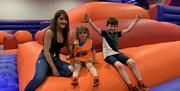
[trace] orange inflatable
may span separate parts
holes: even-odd
[[[159,84],[163,82],[180,76],[180,72],[176,69],[180,69],[180,65],[179,60],[180,60],[180,56],[178,55],[180,52],[179,50],[177,50],[180,46],[180,41],[176,41],[174,42],[170,42],[162,43],[151,45],[146,45],[138,47],[126,48],[120,51],[122,51],[122,52],[136,60],[136,63],[142,75],[143,79],[148,86],[151,87],[155,85]],[[23,44],[19,47],[18,52],[17,61],[18,67],[19,81],[20,91],[23,91],[29,80],[33,77],[35,69],[35,64],[38,56],[42,48],[42,46],[36,42],[31,42]],[[97,60],[100,62],[94,66],[96,67],[100,77],[100,86],[97,91],[110,91],[108,90],[117,91],[128,91],[127,87],[123,80],[119,74],[115,69],[115,68],[108,64],[103,60],[102,53],[98,51],[97,56]],[[80,89],[77,91],[92,91],[92,81],[93,79],[91,75],[88,71],[87,69],[82,69],[79,80],[80,86],[79,88],[75,88],[71,87],[71,78],[57,77],[49,76],[45,81],[38,89],[37,91],[73,91],[77,89]],[[133,75],[127,67],[126,66],[126,70],[127,70],[131,80],[133,81],[133,84],[136,84],[136,81]],[[64,58],[63,54],[61,57]]]
[[[139,40],[143,39],[146,41],[140,41],[134,42],[137,46],[137,43],[139,47],[130,47],[125,44],[120,44],[125,47],[122,51],[127,55],[135,59],[138,67],[140,69],[143,79],[147,85],[151,87],[155,85],[159,84],[163,82],[177,77],[180,76],[180,72],[175,69],[179,69],[180,66],[179,63],[180,58],[178,54],[179,54],[178,48],[180,45],[180,39],[178,35],[180,34],[177,30],[179,29],[179,27],[171,25],[172,24],[166,25],[160,24],[157,22],[150,20],[144,20],[150,22],[146,23],[138,23],[137,26],[142,26],[147,24],[149,27],[141,27],[141,32],[137,32],[140,34],[134,34],[134,38],[139,38]],[[40,52],[43,46],[36,42],[29,42],[19,46],[17,60],[19,76],[19,82],[20,90],[23,91],[24,88],[28,82],[32,77],[34,74],[35,67],[35,63]],[[100,78],[101,84],[97,91],[109,91],[110,89],[114,91],[118,91],[120,90],[124,91],[128,91],[126,86],[124,82],[117,72],[113,67],[108,64],[104,62],[101,52],[97,52],[97,60],[100,62],[97,64],[95,64],[96,67],[100,76]],[[75,90],[82,91],[92,91],[92,82],[92,78],[87,69],[83,69],[80,75],[80,88],[72,88],[70,84],[71,82],[71,78],[57,77],[48,77],[46,81],[38,88],[38,91],[53,91],[57,89],[60,89],[60,91],[66,90],[71,91]],[[134,77],[128,68],[126,67],[127,70],[134,85],[135,83],[136,85],[136,81]],[[160,27],[161,26],[166,27],[161,30],[161,28],[158,30],[153,30],[154,27],[150,26],[156,26],[155,28]],[[124,40],[129,41],[125,38],[129,36],[130,36],[131,33],[119,40]],[[139,31],[139,29],[135,28],[133,33],[137,33],[134,31]],[[96,43],[97,42],[99,46],[101,42],[96,39]],[[168,31],[168,27],[173,29]],[[64,56],[60,57],[65,60]],[[91,28],[91,32],[95,33]],[[160,33],[157,32],[157,36],[155,31],[160,31],[158,32]],[[170,59],[174,60],[170,62],[169,61]],[[161,75],[167,75],[165,76],[161,77],[163,76]],[[145,29],[149,29],[150,30],[145,30]],[[148,32],[143,32],[143,31],[147,31]],[[175,42],[170,42],[170,41],[174,41]],[[154,44],[154,43],[158,43],[159,44]],[[119,26],[121,27],[123,24]],[[100,38],[99,36],[96,38]],[[91,80],[87,80],[87,79],[91,79]],[[94,35],[90,36],[93,37]],[[108,84],[111,83],[110,85]]]
[[[43,83],[40,87],[38,87],[36,91],[95,91],[93,90],[100,91],[128,91],[127,85],[125,83],[116,69],[110,65],[106,63],[103,59],[101,50],[102,45],[101,38],[87,23],[83,23],[85,22],[83,18],[84,14],[87,13],[95,20],[95,24],[100,28],[105,29],[106,22],[106,18],[112,16],[116,13],[119,20],[119,25],[118,30],[124,29],[132,22],[134,17],[137,13],[141,13],[145,19],[141,19],[137,24],[135,28],[128,34],[119,39],[119,47],[123,53],[134,59],[142,75],[143,80],[147,86],[151,87],[164,82],[175,78],[180,77],[180,71],[176,69],[180,69],[180,50],[179,52],[180,46],[180,27],[176,25],[167,23],[162,23],[152,20],[148,19],[149,17],[146,11],[136,6],[124,4],[119,4],[99,2],[95,2],[93,3],[89,3],[73,9],[68,12],[71,21],[70,24],[70,39],[74,32],[77,25],[83,24],[89,28],[91,37],[98,51],[96,56],[99,63],[94,65],[97,69],[99,76],[100,80],[100,84],[99,88],[95,89],[92,88],[93,83],[93,79],[91,75],[88,70],[83,68],[80,74],[79,82],[80,86],[76,88],[71,87],[71,83],[72,79],[70,78],[49,76]],[[46,30],[40,31],[36,34],[36,41],[29,42],[19,45],[17,56],[17,61],[19,80],[19,87],[20,91],[24,91],[24,89],[27,84],[32,78],[34,74],[35,70],[35,64],[40,53],[43,47],[43,38],[45,31]],[[128,67],[125,67],[131,80],[133,84],[138,84],[134,76]],[[60,54],[61,59],[65,60],[65,56],[62,54]],[[108,12],[114,12],[112,13],[106,13],[106,8]],[[61,52],[66,52],[66,49]],[[99,9],[95,9],[96,6]],[[131,11],[133,13],[127,13]],[[127,19],[121,19],[125,17]],[[127,7],[126,9],[122,7]],[[119,12],[123,11],[123,13]]]
[[[8,34],[4,37],[4,41],[3,46],[4,50],[15,49],[19,48],[18,47],[18,44],[16,38],[13,34]]]
[[[26,30],[18,30],[15,34],[16,38],[18,43],[23,43],[27,42],[32,41],[32,37],[31,33]]]
[[[87,22],[84,19],[84,15],[87,13],[94,21],[104,19],[108,19],[110,17],[115,17],[121,19],[134,19],[137,13],[141,14],[142,18],[146,18],[146,19],[150,18],[148,13],[147,12],[147,11],[140,7],[129,4],[116,3],[106,2],[94,2],[92,3],[88,3],[84,5],[79,6],[68,11],[69,18],[71,22]]]
[[[4,42],[4,35],[5,37],[8,33],[4,31],[0,31],[0,44],[1,46]]]
[[[124,48],[138,46],[148,44],[153,44],[163,42],[176,41],[180,39],[180,27],[174,24],[164,23],[162,22],[158,22],[154,20],[146,19],[141,19],[132,31],[127,35],[119,39],[119,48]],[[83,23],[88,29],[90,29],[90,38],[96,41],[93,41],[93,43],[96,47],[96,51],[102,51],[102,39],[100,35],[99,37],[99,34],[95,32],[91,26],[87,23]],[[119,19],[119,25],[117,29],[119,31],[120,31],[128,27],[133,20],[131,19]],[[37,33],[35,38],[38,43],[43,44],[43,38],[45,30],[37,32]],[[73,33],[76,29],[76,27],[80,25],[81,23],[74,23],[70,25],[70,37],[68,38],[72,38],[73,37]],[[100,28],[103,29],[105,29],[106,25],[106,20],[101,20],[93,22]]]

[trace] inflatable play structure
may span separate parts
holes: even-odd
[[[16,55],[15,53],[12,53],[8,54],[0,54],[0,60],[1,58],[0,62],[1,60],[0,65],[0,91],[18,91],[19,87],[18,86],[18,77],[17,70],[16,59]]]
[[[153,19],[154,19],[158,21],[167,22],[173,23],[179,25],[180,25],[180,2],[177,0],[164,0],[164,3],[162,0],[161,4],[157,4],[153,3],[156,1],[150,0],[101,0],[99,1],[113,2],[122,3],[126,3],[136,5],[144,8],[145,9],[150,10],[150,12],[148,12],[152,15],[150,15],[152,20]]]
[[[27,30],[34,36],[35,33],[39,30],[41,30],[47,27],[48,25],[49,27],[50,21],[51,20],[0,20],[0,30],[3,30],[9,33],[13,33],[12,34],[19,30]]]
[[[151,16],[151,18],[156,20],[159,21],[168,22],[173,23],[179,25],[180,25],[180,7],[170,6],[162,5],[154,4],[156,5],[152,5],[151,8],[150,12]]]
[[[134,5],[128,4],[105,2],[92,2],[94,3],[89,3],[79,6],[67,11],[70,19],[70,41],[72,38],[72,36],[75,30],[78,25],[83,24],[90,29],[91,38],[94,42],[97,52],[97,58],[98,62],[95,66],[98,72],[100,80],[100,86],[95,91],[128,91],[128,87],[121,77],[117,70],[113,67],[105,62],[102,55],[102,39],[90,26],[83,18],[86,13],[91,17],[96,25],[104,30],[106,24],[106,20],[110,17],[116,17],[119,22],[118,30],[122,30],[128,27],[128,25],[132,22],[138,12],[142,15],[142,18],[133,29],[130,33],[123,37],[119,39],[119,47],[123,53],[136,60],[136,63],[142,75],[143,80],[147,86],[151,88],[150,91],[179,91],[180,87],[180,69],[180,50],[180,26],[173,24],[165,22],[161,22],[157,21],[151,19],[151,15],[147,11],[140,7]],[[43,39],[46,29],[36,32],[34,40],[28,31],[18,31],[14,34],[19,48],[14,49],[0,50],[0,55],[8,54],[12,53],[16,54],[16,57],[18,77],[14,74],[15,79],[16,79],[13,86],[9,85],[5,87],[15,87],[17,89],[13,91],[23,91],[28,82],[32,79],[35,71],[35,64],[38,57],[43,47]],[[83,68],[80,74],[79,83],[79,87],[75,88],[74,89],[71,85],[72,78],[50,76],[38,87],[36,91],[93,91],[93,79],[91,75],[87,69]],[[5,40],[4,36],[7,36],[7,32],[4,31],[0,31],[0,42],[2,46],[2,49],[4,48],[5,44],[4,45]],[[134,85],[137,84],[137,81],[132,73],[128,67],[125,67],[131,80]],[[69,52],[65,48],[61,51],[60,58],[68,62],[65,58],[65,54]],[[0,79],[0,90],[3,89],[2,82]],[[13,90],[1,90],[4,91],[11,91]],[[17,83],[20,86],[17,88]],[[13,39],[13,36],[9,37]],[[18,83],[16,80],[18,79]],[[14,70],[13,69],[12,74]]]
[[[180,6],[180,2],[177,0],[165,0],[164,5],[175,6]]]
[[[149,9],[149,6],[151,2],[151,0],[99,0],[101,1],[105,2],[103,1],[108,2],[113,2],[122,3],[126,3],[136,5],[142,7],[146,9]]]

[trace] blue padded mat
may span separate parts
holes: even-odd
[[[16,59],[16,54],[0,54],[0,91],[17,91],[19,90],[18,85],[18,76],[17,72]]]
[[[180,91],[180,78],[175,78],[177,79],[171,80],[169,81],[161,84],[157,86],[151,88],[149,91]]]

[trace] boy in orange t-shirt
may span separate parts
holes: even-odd
[[[71,84],[75,86],[77,86],[79,84],[78,81],[79,72],[80,72],[82,65],[85,65],[91,73],[93,75],[94,79],[93,87],[97,87],[99,85],[99,81],[98,76],[96,69],[93,65],[93,62],[97,61],[96,60],[96,56],[95,56],[96,54],[95,49],[92,43],[92,41],[93,40],[89,39],[89,32],[88,28],[87,28],[83,25],[79,25],[81,26],[77,27],[76,36],[74,37],[76,37],[72,45],[72,49],[71,53],[73,56],[74,65],[73,80]]]

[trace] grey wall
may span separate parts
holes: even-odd
[[[84,3],[90,2],[97,1],[95,0],[0,0],[0,19],[51,19],[56,11],[59,9],[69,10],[70,9],[79,5],[86,4]]]

